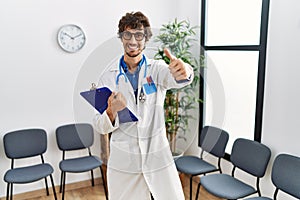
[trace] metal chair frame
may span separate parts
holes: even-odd
[[[97,160],[101,159],[93,155],[90,148],[94,141],[93,133],[94,134],[92,125],[85,123],[75,123],[73,124],[69,124],[60,126],[56,130],[56,135],[57,143],[59,148],[62,152],[62,159],[60,162],[61,177],[60,184],[60,193],[62,193],[62,200],[64,200],[65,194],[66,173],[81,173],[85,172],[90,171],[91,175],[91,182],[93,187],[95,185],[94,180],[94,175],[93,171],[95,168],[85,171],[75,171],[72,169],[68,169],[64,170],[61,165],[65,162],[73,159],[66,159],[66,152],[69,151],[87,149],[89,155],[85,157],[83,156],[76,157],[75,159],[80,159],[89,157],[94,158]],[[106,199],[108,200],[107,188],[106,183],[104,179],[104,173],[102,167],[102,161],[100,161],[98,166],[100,170],[104,189]],[[61,134],[62,135],[67,132],[72,134],[72,140],[69,144],[65,144],[69,141],[65,139],[67,138],[62,138]],[[84,134],[83,138],[80,138],[79,135],[81,131],[88,131],[82,134]],[[78,140],[83,139],[83,142]],[[90,133],[90,137],[88,136]]]
[[[6,156],[11,160],[11,166],[10,170],[6,171],[4,179],[7,183],[7,189],[6,200],[10,199],[11,200],[13,199],[13,184],[24,184],[34,182],[41,180],[36,178],[34,179],[27,179],[20,181],[15,180],[10,180],[12,176],[17,176],[16,172],[20,173],[20,171],[26,173],[24,170],[32,168],[38,166],[46,166],[50,171],[53,170],[52,166],[44,161],[43,155],[47,149],[47,138],[46,131],[42,129],[24,129],[10,132],[5,134],[3,140],[5,152]],[[41,164],[35,165],[28,165],[21,167],[14,168],[15,160],[20,159],[35,157],[40,155],[41,160]],[[53,171],[40,179],[45,179],[46,194],[49,195],[49,191],[48,186],[47,177],[50,176],[53,192],[55,200],[57,199],[54,183],[52,175]]]

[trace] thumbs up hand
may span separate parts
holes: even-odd
[[[169,50],[165,48],[164,51],[165,55],[170,59],[169,69],[171,73],[176,81],[187,80],[188,80],[193,72],[193,70],[191,66],[185,63],[180,59],[178,59],[174,56],[171,54]]]

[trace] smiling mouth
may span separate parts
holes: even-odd
[[[128,45],[127,47],[129,51],[135,51],[139,49],[138,46],[139,45]]]

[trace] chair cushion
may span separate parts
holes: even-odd
[[[273,200],[273,199],[265,197],[254,197],[245,199],[246,200]]]
[[[207,173],[214,171],[217,171],[217,168],[213,165],[203,160],[198,157],[194,156],[182,156],[175,160],[175,163],[178,171],[182,172],[187,174],[196,175]]]
[[[203,187],[210,193],[216,196],[227,199],[237,199],[245,197],[252,194],[256,192],[256,191],[253,187],[242,182],[227,174],[213,174],[205,176],[204,176],[200,178],[200,182]]]
[[[46,164],[40,164],[32,166],[23,167],[11,169],[6,172],[4,176],[4,181],[8,182],[9,183],[30,183],[41,179],[44,178],[53,173],[54,170],[53,169],[49,164],[45,163]]]
[[[83,157],[68,159],[64,160],[60,162],[59,166],[62,171],[66,172],[70,172],[77,173],[89,171],[96,168],[101,166],[102,165],[102,161],[98,157],[94,156],[85,156],[87,157]]]

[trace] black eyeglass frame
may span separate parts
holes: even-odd
[[[125,39],[126,40],[131,40],[132,36],[134,35],[135,40],[138,41],[142,41],[147,35],[147,34],[140,32],[132,33],[128,31],[124,31],[126,32],[123,32],[119,34],[121,38]],[[129,34],[131,36],[128,38],[124,37],[125,34]],[[142,36],[141,40],[140,38],[139,40],[138,36]]]

